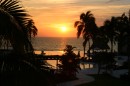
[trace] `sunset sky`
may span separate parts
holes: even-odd
[[[102,25],[104,20],[106,19],[110,19],[112,15],[113,16],[119,16],[123,13],[125,12],[127,15],[129,8],[130,10],[130,0],[22,0],[22,3],[24,7],[32,17],[33,21],[34,19],[35,24],[38,29],[38,37],[76,37],[76,32],[77,32],[75,28],[74,27],[74,22],[78,20],[81,13],[86,12],[90,10],[94,15],[95,16],[97,25],[100,26]]]

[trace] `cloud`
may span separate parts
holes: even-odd
[[[80,1],[78,0],[25,0],[21,2],[29,3],[33,3],[38,4],[36,3],[43,4],[49,4],[47,5],[52,4],[61,4],[74,3]]]
[[[113,2],[120,1],[122,0],[110,0],[108,1],[106,2]],[[124,1],[125,0],[123,0],[123,1]]]
[[[40,34],[42,35],[42,32],[45,32],[44,34],[46,34],[46,32],[45,30],[48,30],[48,32],[51,32],[53,28],[54,29],[56,30],[57,29],[53,26],[59,24],[64,24],[70,28],[70,29],[72,28],[73,30],[73,23],[78,20],[81,13],[86,12],[89,10],[93,13],[96,19],[96,21],[99,26],[102,25],[103,21],[106,19],[110,18],[112,16],[120,16],[123,12],[127,12],[130,7],[130,0],[26,0],[22,0],[22,2],[25,8],[26,8],[30,15],[32,15],[36,25],[39,29]],[[107,3],[105,2],[109,1],[112,2],[107,4]],[[124,1],[124,3],[122,2]],[[126,1],[128,2],[125,2]]]
[[[108,0],[110,1],[106,1],[105,3],[118,4],[130,4],[130,0]]]

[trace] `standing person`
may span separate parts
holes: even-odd
[[[44,51],[42,49],[41,54],[41,55],[45,55]]]
[[[80,51],[78,51],[78,55],[77,53],[78,59],[80,56]]]

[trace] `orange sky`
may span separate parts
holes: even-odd
[[[101,26],[103,22],[105,19],[109,19],[112,16],[119,16],[123,13],[125,12],[127,13],[130,8],[130,0],[22,0],[22,3],[23,5],[26,9],[31,16],[32,14],[32,19],[34,20],[35,24],[38,29],[38,37],[76,37],[76,30],[73,26],[74,22],[77,20],[79,20],[79,17],[81,13],[86,12],[90,10],[94,15],[96,19],[96,22],[98,26]],[[61,29],[61,27],[66,27],[66,31],[63,32]]]

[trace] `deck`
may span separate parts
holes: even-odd
[[[62,56],[58,55],[37,55],[37,58],[35,59],[42,60],[59,60],[63,57]]]

